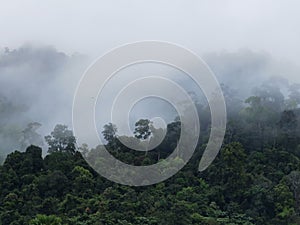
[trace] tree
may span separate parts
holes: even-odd
[[[151,136],[151,131],[150,127],[152,126],[152,122],[148,119],[141,119],[135,123],[135,132],[134,130],[135,137],[143,141],[147,139]],[[149,146],[149,141],[146,141],[141,143],[144,144],[146,149],[145,154],[146,155],[147,155]]]
[[[36,132],[36,131],[40,126],[41,128],[41,124],[37,122],[32,122],[34,123],[29,123],[26,128],[22,131],[22,137],[20,141],[21,145],[21,150],[25,150],[28,146],[32,145],[41,146],[43,145],[43,139],[41,135]]]
[[[151,123],[152,122],[148,119],[141,119],[135,123],[135,129],[134,133],[136,138],[144,140],[151,136],[151,131],[150,129]]]
[[[246,163],[246,155],[243,147],[240,143],[236,142],[232,142],[224,147],[221,151],[221,153],[214,166],[207,170],[208,176],[208,180],[215,185],[220,185],[223,191],[222,191],[225,198],[225,202],[229,203],[229,202],[234,200],[238,202],[243,200],[244,189],[247,188],[247,184],[249,177],[246,171],[245,165]]]
[[[16,151],[8,155],[4,163],[4,167],[7,168],[11,168],[20,176],[28,174],[32,174],[36,173],[41,172],[44,167],[42,156],[42,149],[38,147],[34,146],[29,146],[26,151],[27,152],[22,152]]]
[[[269,80],[269,81],[265,83],[258,88],[255,89],[255,95],[261,98],[262,101],[265,107],[266,106],[268,108],[273,110],[279,112],[284,109],[284,95],[281,93],[280,88],[278,84],[275,83],[280,82],[285,82],[279,80],[276,82]]]
[[[50,216],[39,214],[35,217],[37,218],[32,219],[29,223],[31,225],[62,225],[62,219],[54,215],[48,215]]]
[[[240,99],[239,99],[237,91],[224,84],[221,84],[221,86],[224,98],[225,98],[226,106],[226,111],[229,118],[233,118],[237,116],[238,112],[242,109],[242,105],[243,101]]]
[[[286,107],[289,109],[293,110],[297,108],[300,103],[300,84],[298,83],[290,85],[289,90],[289,97],[286,101]]]
[[[267,128],[271,127],[275,127],[274,121],[276,121],[278,112],[274,111],[273,107],[268,107],[268,104],[265,103],[266,100],[261,97],[257,96],[252,96],[245,100],[245,103],[249,104],[248,105],[248,106],[242,110],[242,115],[245,119],[248,126],[248,132],[249,132],[248,136],[252,136],[253,137],[250,141],[253,148],[257,145],[260,150],[263,150],[265,142],[266,136],[265,138],[266,133],[270,135],[276,129],[271,129],[270,132],[266,132]]]
[[[280,183],[274,187],[273,192],[276,217],[285,221],[285,224],[291,224],[289,223],[292,217],[295,213],[295,211],[294,207],[295,203],[293,198],[293,194],[289,189],[287,185],[282,182]]]
[[[75,193],[76,194],[80,196],[86,197],[91,195],[94,185],[93,176],[90,171],[80,166],[76,166],[72,171],[73,183],[73,189]]]
[[[282,137],[282,143],[283,143],[286,150],[289,149],[287,148],[293,149],[296,147],[297,143],[297,128],[298,122],[297,118],[295,114],[292,110],[285,110],[281,115],[280,122],[279,120],[280,133]]]
[[[56,170],[57,171],[50,172],[46,175],[42,175],[36,180],[37,186],[41,196],[46,197],[56,197],[61,198],[66,192],[70,190],[70,188],[69,181],[67,177],[62,171]]]
[[[84,144],[81,145],[78,149],[80,153],[81,153],[84,158],[86,158],[89,152],[89,150],[88,145],[84,143]]]
[[[102,132],[104,139],[109,143],[107,144],[112,145],[114,142],[116,138],[117,129],[116,125],[112,124],[113,123],[109,123],[103,126],[104,130]]]
[[[54,129],[51,133],[51,135],[46,136],[45,139],[49,146],[48,151],[48,153],[59,152],[64,152],[75,153],[76,147],[76,140],[74,136],[72,131],[68,129],[67,125],[62,125],[58,124],[60,125],[56,125]]]
[[[289,183],[294,194],[294,198],[296,203],[296,209],[299,214],[300,208],[300,172],[298,171],[292,171],[287,177],[287,179]]]

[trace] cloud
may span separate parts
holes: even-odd
[[[73,94],[75,90],[77,83],[86,65],[86,57],[78,55],[69,56],[64,53],[57,51],[55,48],[47,46],[34,46],[26,45],[14,50],[5,49],[0,56],[0,122],[1,126],[0,131],[0,140],[1,146],[0,151],[10,151],[21,146],[19,142],[23,131],[26,127],[28,123],[37,121],[43,125],[38,131],[43,135],[48,134],[53,128],[56,123],[62,123],[71,125],[71,110]]]
[[[44,136],[50,133],[56,124],[65,124],[71,127],[73,96],[81,76],[89,64],[90,60],[87,56],[79,55],[69,55],[49,46],[37,45],[25,45],[14,50],[2,49],[0,56],[0,142],[0,154],[18,148],[22,132],[30,122],[38,122],[43,125],[37,130]],[[225,51],[208,53],[203,55],[204,59],[216,75],[220,83],[223,83],[235,90],[238,98],[243,99],[252,94],[253,88],[260,85],[272,77],[280,77],[289,78],[295,83],[300,70],[291,63],[276,60],[270,54],[245,49],[232,52]],[[99,120],[98,126],[101,130],[104,124],[109,123],[108,107],[120,89],[133,78],[138,78],[141,74],[146,75],[153,74],[158,75],[163,74],[174,79],[179,84],[189,92],[194,92],[199,97],[201,93],[193,82],[173,69],[156,65],[152,66],[148,64],[130,68],[117,75],[107,87],[104,97],[96,112]],[[137,115],[130,115],[133,121],[145,114],[149,118],[162,115],[170,120],[174,119],[174,110],[164,103],[153,100],[144,101],[131,111]],[[169,113],[161,112],[169,109]]]
[[[247,49],[243,49],[238,51],[232,52],[224,51],[220,52],[206,53],[203,57],[221,83],[225,84],[229,87],[237,91],[237,93],[240,98],[244,98],[252,94],[255,87],[259,86],[265,82],[268,82],[280,77],[288,80],[293,83],[300,82],[299,76],[300,68],[291,62],[278,60],[266,52],[258,52]]]
[[[82,1],[66,1],[54,0],[41,2],[36,0],[21,1],[12,0],[1,3],[0,14],[0,25],[1,31],[0,46],[16,48],[26,42],[51,44],[63,51],[69,53],[77,51],[96,57],[117,46],[130,42],[144,40],[162,40],[176,43],[185,46],[199,54],[210,51],[236,51],[241,48],[249,48],[256,51],[265,51],[270,53],[275,57],[288,59],[298,63],[298,57],[300,53],[299,39],[300,35],[300,1],[296,0],[285,1],[281,0],[228,0],[220,1],[214,0],[206,1],[202,0],[186,1],[179,0],[161,1],[157,0],[144,2],[138,0],[122,1],[105,1],[93,0],[88,2]]]

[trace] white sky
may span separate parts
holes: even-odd
[[[198,0],[153,0],[149,1],[137,0],[77,1],[65,0],[29,0],[25,1],[19,0],[0,0],[0,47],[16,48],[25,43],[54,45],[58,50],[70,53],[79,52],[96,57],[116,46],[130,42],[144,40],[162,40],[176,43],[187,47],[200,54],[209,51],[220,51],[224,50],[233,51],[243,48],[248,48],[255,51],[265,51],[280,59],[288,59],[299,65],[300,47],[300,0],[294,0],[208,0],[204,1]]]

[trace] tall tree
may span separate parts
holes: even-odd
[[[69,128],[65,125],[60,125],[60,124],[55,126],[54,130],[52,131],[50,135],[46,136],[45,139],[49,146],[48,151],[48,153],[59,152],[64,152],[75,153],[76,147],[76,140],[74,136],[72,131],[68,129]]]
[[[104,125],[102,133],[104,138],[108,143],[108,144],[112,144],[115,140],[117,131],[117,129],[116,125],[112,124],[113,123],[109,123],[105,125]]]
[[[298,122],[297,118],[295,114],[292,110],[284,110],[286,111],[282,112],[281,117],[279,123],[280,132],[283,145],[286,150],[291,149],[295,149],[295,148],[297,144],[297,130]]]
[[[151,131],[150,129],[151,123],[152,122],[148,119],[141,119],[135,123],[135,129],[134,133],[136,138],[144,140],[151,136]]]

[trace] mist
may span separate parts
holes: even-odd
[[[20,140],[22,139],[23,131],[27,128],[29,123],[37,122],[42,125],[36,131],[43,137],[50,133],[56,124],[65,124],[72,128],[72,107],[73,97],[80,78],[91,62],[91,57],[81,54],[75,54],[69,55],[50,46],[38,45],[25,45],[16,49],[1,49],[0,60],[0,139],[1,144],[0,153],[4,155],[16,149],[20,149]],[[266,52],[257,52],[246,49],[233,52],[211,52],[203,54],[203,58],[221,83],[233,90],[237,98],[243,101],[255,92],[255,88],[263,84],[272,82],[279,86],[284,94],[289,84],[295,83],[300,70],[294,65],[287,61],[278,61]],[[201,90],[186,76],[166,67],[148,65],[125,71],[122,75],[121,82],[117,74],[115,81],[108,85],[104,100],[98,106],[97,124],[100,132],[104,124],[110,122],[107,112],[114,96],[126,82],[143,74],[148,75],[151,70],[167,75],[189,92],[194,93],[197,99],[201,97]],[[157,116],[161,116],[169,121],[177,115],[173,108],[164,103],[153,99],[149,99],[138,104],[132,111],[131,120],[134,121],[143,116],[149,118]],[[43,149],[45,154],[48,147],[44,144]]]
[[[76,88],[79,79],[87,63],[86,57],[82,55],[68,55],[55,49],[54,47],[46,46],[41,46],[25,45],[17,49],[12,49],[4,48],[0,56],[0,129],[0,139],[1,145],[0,152],[3,154],[20,148],[20,141],[22,137],[22,133],[27,127],[29,123],[37,122],[41,124],[37,132],[43,136],[49,133],[57,123],[62,123],[71,126],[71,110],[73,94]]]

